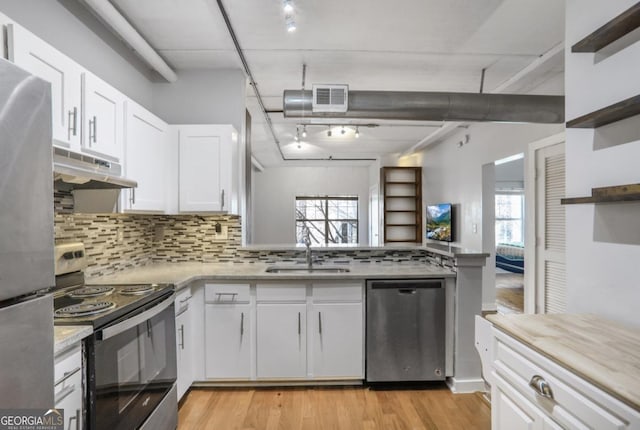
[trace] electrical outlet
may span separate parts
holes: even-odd
[[[221,232],[214,232],[213,235],[213,240],[216,241],[223,241],[228,239],[228,226],[221,226],[220,231]]]
[[[474,234],[477,234],[478,232],[478,227],[477,223],[473,223],[472,229]]]

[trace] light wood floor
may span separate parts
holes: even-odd
[[[490,408],[479,394],[452,394],[445,386],[420,390],[372,390],[360,387],[305,388],[215,389],[191,389],[179,410],[179,430],[261,430],[297,430],[302,429],[313,430],[397,430],[446,429],[457,430],[490,429]]]
[[[496,273],[496,303],[498,306],[498,311],[502,313],[522,313],[524,309],[524,287],[523,274],[512,273],[506,272],[508,273]]]

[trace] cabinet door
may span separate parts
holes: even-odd
[[[363,379],[363,322],[362,303],[327,303],[327,304],[313,304],[309,323],[311,328],[309,335],[313,340],[313,355],[311,359],[314,378],[348,378]]]
[[[124,122],[124,110],[125,96],[117,90],[87,71],[83,76],[83,118],[82,147],[83,151],[105,156],[117,161],[121,158],[124,134],[123,126]]]
[[[205,335],[206,339],[205,346],[205,375],[207,379],[249,379],[251,375],[251,350],[250,346],[251,332],[250,305],[217,305],[206,305],[205,312]]]
[[[191,312],[187,310],[176,317],[176,340],[177,352],[176,356],[177,360],[177,379],[178,401],[185,394],[193,381],[192,348],[192,338],[191,333],[192,329],[191,318]]]
[[[282,304],[261,303],[257,304],[257,378],[306,378],[306,304]]]
[[[125,172],[126,176],[138,182],[138,187],[130,190],[124,190],[124,209],[131,211],[153,211],[164,212],[166,205],[166,177],[167,159],[166,154],[168,143],[167,124],[140,106],[128,100],[125,105],[126,117],[125,162]]]
[[[31,73],[51,83],[52,115],[52,135],[55,144],[74,150],[80,151],[81,81],[81,76],[83,69],[76,63],[19,25],[9,24],[7,28],[9,55],[9,60]]]
[[[231,183],[232,163],[232,149],[231,136],[227,136],[226,127],[202,125],[195,125],[191,126],[180,126],[179,131],[179,211],[184,212],[229,211],[229,203],[232,196]]]
[[[64,409],[64,415],[65,421],[64,428],[81,430],[83,427],[83,419],[82,415],[83,403],[83,377],[82,350],[80,344],[68,350],[63,352],[55,357],[55,384],[54,389],[55,409]]]

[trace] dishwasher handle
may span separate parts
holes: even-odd
[[[374,290],[379,289],[398,289],[400,294],[413,294],[420,289],[435,289],[444,287],[444,279],[436,279],[406,280],[408,279],[392,280],[368,281],[367,283],[368,289]]]

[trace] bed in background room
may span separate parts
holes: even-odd
[[[524,273],[524,244],[509,244],[501,243],[496,246],[496,267],[515,273]]]

